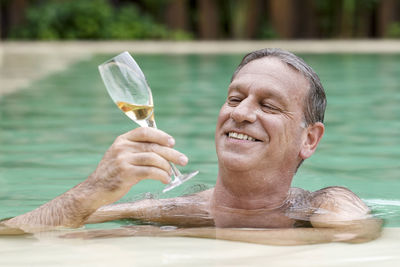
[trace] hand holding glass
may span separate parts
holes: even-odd
[[[156,124],[154,118],[154,111],[152,94],[145,77],[142,71],[138,65],[128,52],[124,52],[107,61],[99,66],[99,70],[104,83],[111,98],[117,105],[127,116],[138,124],[143,127],[152,127],[156,128]],[[198,174],[198,170],[187,174],[181,174],[179,170],[171,163],[170,163],[172,170],[172,181],[164,188],[163,192],[166,192],[178,186]]]

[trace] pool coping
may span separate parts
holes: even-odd
[[[58,238],[58,233],[44,233],[36,234],[31,238],[23,238],[7,237],[0,239],[0,246],[4,249],[0,262],[1,266],[24,266],[28,265],[37,266],[53,266],[56,261],[58,266],[142,266],[194,266],[262,266],[266,265],[277,266],[364,266],[375,266],[386,267],[399,265],[400,259],[398,252],[400,233],[399,228],[385,228],[381,237],[370,242],[357,244],[339,243],[330,243],[295,246],[276,246],[210,239],[175,237],[125,237],[86,239],[66,239]]]
[[[358,39],[354,40],[342,39],[337,40],[277,40],[255,41],[4,41],[0,42],[0,52],[17,53],[49,53],[55,50],[65,53],[93,54],[94,53],[113,53],[127,50],[138,53],[160,53],[183,54],[191,53],[200,54],[243,53],[267,47],[277,47],[297,53],[400,53],[400,40],[392,39]]]

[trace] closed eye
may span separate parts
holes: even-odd
[[[262,110],[266,112],[273,113],[279,113],[283,111],[279,108],[273,105],[269,104],[262,104],[261,107],[262,105]]]
[[[241,98],[237,97],[228,97],[227,102],[229,106],[237,106],[242,100]]]

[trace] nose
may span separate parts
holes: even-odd
[[[232,111],[230,115],[231,118],[237,122],[248,122],[253,123],[256,119],[256,104],[252,103],[251,99],[247,98],[243,100],[232,110]]]

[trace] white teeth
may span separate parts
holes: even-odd
[[[245,134],[239,134],[235,132],[230,132],[229,131],[228,136],[231,138],[243,140],[255,141],[255,138],[249,136]]]

